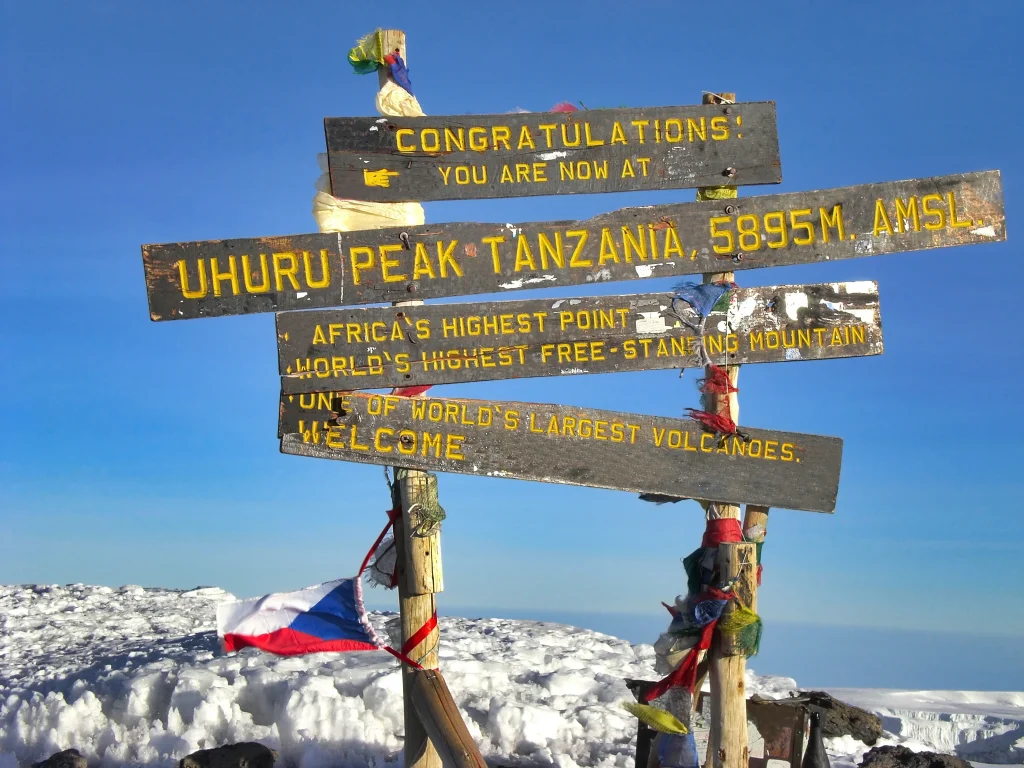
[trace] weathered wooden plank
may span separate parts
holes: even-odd
[[[337,197],[373,201],[418,201],[688,188],[736,181],[745,184],[779,183],[781,174],[774,102],[736,104],[588,110],[578,112],[416,117],[349,117],[324,119],[333,195]]]
[[[836,438],[744,428],[744,435],[716,439],[696,421],[546,404],[434,398],[404,398],[388,395],[349,392],[282,395],[279,429],[282,453],[383,465],[400,464],[410,468],[569,484],[726,502],[747,502],[776,507],[832,513],[838,488],[842,441]]]
[[[701,342],[711,361],[719,365],[875,355],[883,351],[877,284],[872,281],[815,285],[732,289],[709,315],[700,334],[700,317],[689,305],[670,293],[437,305],[286,312],[277,315],[278,355],[284,393],[449,383],[528,377],[701,367]]]
[[[538,288],[819,262],[956,245],[1000,241],[1006,238],[1000,172],[987,172],[728,200],[622,209],[584,221],[507,224],[456,223],[334,234],[317,234],[142,246],[152,320],[163,320],[436,298]]]
[[[315,233],[302,235],[145,245],[142,249],[151,319],[155,321],[226,315],[235,315],[324,306],[343,305],[344,274],[339,235],[334,233]],[[393,239],[398,232],[387,230]]]

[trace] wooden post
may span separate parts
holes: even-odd
[[[725,656],[717,638],[708,653],[711,694],[711,716],[708,751],[706,764],[712,768],[748,768],[748,752],[745,683],[745,658],[741,656]],[[710,413],[726,413],[739,424],[739,406],[737,392],[720,395],[709,393],[704,398],[703,408]],[[739,552],[735,546],[720,546],[718,557],[719,573],[728,579],[731,569],[738,568]],[[719,518],[741,519],[740,506],[729,504],[717,504],[709,507],[710,513]],[[703,96],[703,104],[729,104],[735,102],[735,93],[707,94]],[[732,271],[703,274],[704,283],[710,283],[735,280]],[[735,387],[738,379],[739,366],[726,366],[729,380]],[[698,199],[704,199],[708,190],[698,189]]]
[[[403,60],[408,64],[406,45],[406,39],[404,31],[393,29],[381,30],[382,48],[382,54],[392,53],[397,51]],[[382,89],[390,76],[389,69],[382,67],[378,69],[378,77],[379,89]]]
[[[395,523],[394,530],[398,568],[398,584],[402,646],[437,614],[435,593],[442,590],[439,529],[427,535],[418,535],[422,518],[418,511],[428,500],[428,475],[421,471],[395,468],[395,481],[398,485],[402,516]],[[441,768],[442,762],[414,706],[415,670],[403,663],[403,698],[405,733],[404,762],[405,768]],[[407,649],[407,655],[426,669],[436,669],[438,662],[437,648],[439,632],[437,626],[414,648]],[[402,30],[381,30],[384,53],[397,52],[408,63],[405,34]],[[389,76],[388,71],[382,67],[378,70],[379,87],[383,87]],[[423,304],[422,300],[395,303],[396,307]]]
[[[749,758],[745,680],[745,658],[728,638],[716,632],[709,654],[711,693],[710,722],[707,764],[712,768],[748,768]],[[755,545],[746,543],[729,543],[720,545],[717,558],[718,572],[723,580],[737,579],[733,585],[739,599],[746,605],[756,592]],[[727,611],[734,610],[731,601]]]
[[[487,768],[487,764],[473,740],[442,675],[436,670],[410,670],[414,688],[414,704],[420,720],[430,735],[430,740],[440,754],[445,768]]]
[[[413,558],[413,568],[409,567],[411,544],[416,538],[411,535],[406,510],[414,496],[410,496],[411,485],[422,472],[409,472],[414,478],[405,477],[406,470],[398,469],[395,474],[404,515],[395,521],[395,532],[402,645],[436,614],[436,599],[434,594],[413,594],[409,588],[410,581],[415,581],[421,560]],[[441,760],[415,708],[415,669],[403,663],[403,699],[405,734],[404,751],[404,764],[413,768],[441,768]],[[427,669],[437,668],[438,630],[436,626],[415,648],[409,649],[407,655]]]
[[[746,506],[743,525],[744,533],[759,526],[762,530],[760,536],[762,542],[767,529],[769,508],[763,506],[748,504]],[[752,590],[749,603],[743,603],[751,610],[757,612],[757,594],[756,567],[755,569],[755,588]]]
[[[720,545],[716,563],[722,580],[735,580],[733,589],[739,603],[747,607],[756,601],[756,544],[744,542]],[[740,654],[741,650],[735,637],[719,635],[716,645],[720,646],[722,657],[745,659]],[[731,602],[723,616],[733,611],[736,605]],[[748,742],[744,742],[745,748]]]

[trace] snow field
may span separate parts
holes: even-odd
[[[1003,764],[1024,764],[1024,692],[909,691],[866,689],[835,689],[830,692],[845,702],[873,711],[881,717],[884,728],[905,746],[953,754],[976,763]]]
[[[383,651],[278,658],[251,650],[229,656],[221,653],[215,631],[215,605],[232,597],[216,587],[187,591],[71,586],[0,587],[0,768],[15,768],[73,746],[96,766],[142,765],[172,768],[186,753],[234,741],[257,740],[281,751],[281,764],[293,768],[336,767],[399,764],[404,732],[399,664]],[[631,699],[622,678],[655,679],[653,647],[559,624],[491,619],[442,618],[439,664],[472,734],[488,761],[514,765],[632,767],[637,723],[619,704]],[[880,713],[894,737],[882,743],[902,743],[914,749],[936,749],[991,763],[1019,762],[1024,743],[1024,694],[858,690],[834,691],[840,698]],[[748,693],[781,698],[796,690],[793,679],[748,674]],[[854,766],[868,747],[847,737],[828,741],[834,765]],[[382,636],[392,615],[373,613],[370,619]]]
[[[397,662],[382,652],[279,658],[249,650],[235,655],[222,655],[213,629],[215,604],[231,597],[217,588],[178,592],[129,587],[118,590],[74,585],[67,587],[0,587],[0,752],[26,763],[67,747],[78,747],[91,761],[113,766],[128,763],[170,766],[187,753],[231,741],[257,740],[279,749],[285,762],[298,767],[396,762],[400,756],[403,732],[401,679]],[[636,722],[618,704],[630,697],[622,677],[653,677],[653,649],[591,632],[550,624],[496,620],[441,619],[441,666],[451,689],[485,755],[503,760],[565,766],[630,766]],[[387,616],[374,613],[370,618],[382,633]]]

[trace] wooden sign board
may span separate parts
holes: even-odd
[[[781,182],[781,172],[774,102],[585,111],[570,112],[418,117],[353,117],[324,119],[332,193],[340,198],[388,202],[483,198],[688,188],[736,183],[745,185]]]
[[[695,421],[547,404],[435,398],[403,398],[398,396],[348,392],[282,395],[279,431],[282,453],[365,463],[595,487],[723,502],[745,502],[773,507],[823,512],[834,512],[840,472],[842,441],[837,438],[743,428],[744,436],[716,437]]]
[[[394,229],[151,245],[142,248],[152,320],[165,320],[428,299],[551,287],[809,263],[957,245],[1000,241],[1006,238],[1000,173],[988,172],[700,203],[684,203],[618,210],[584,221],[507,224],[453,223]]]
[[[672,293],[459,304],[288,312],[277,314],[278,353],[284,393],[342,390],[625,371],[702,367],[701,343],[712,361],[719,365],[820,359],[873,355],[883,352],[877,284],[870,281],[819,285],[737,288],[722,297],[700,329],[700,315]]]

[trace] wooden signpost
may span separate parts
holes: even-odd
[[[747,726],[745,704],[745,657],[740,654],[726,652],[722,633],[713,639],[702,661],[706,665],[712,696],[708,751],[712,756],[709,768],[747,768]],[[751,544],[728,542],[717,546],[715,584],[732,584],[738,600],[751,607],[757,587],[752,579],[754,548]],[[702,393],[702,408],[709,413],[723,415],[739,425],[738,366],[729,364],[724,369],[731,391]],[[742,513],[738,502],[744,498],[736,495],[728,504],[704,505],[709,528],[713,519],[739,519]],[[735,200],[739,191],[734,187],[698,189],[697,198],[720,196]],[[702,276],[705,283],[734,282],[734,272],[720,269]],[[704,93],[703,100],[708,104],[735,101],[735,93]],[[722,616],[735,610],[735,601],[728,601]],[[736,254],[734,261],[739,261],[741,254]],[[766,509],[772,505],[761,505]]]
[[[752,612],[757,602],[753,540],[762,540],[769,507],[834,512],[843,446],[838,438],[734,427],[739,422],[737,395],[720,381],[706,396],[701,421],[544,404],[370,394],[351,390],[587,373],[720,366],[735,385],[739,364],[874,355],[883,351],[877,285],[871,282],[730,289],[704,319],[677,292],[422,306],[421,300],[669,276],[701,275],[704,282],[732,282],[734,270],[809,263],[1006,240],[1000,173],[992,171],[735,199],[735,186],[781,181],[774,103],[734,103],[734,95],[709,94],[700,106],[446,117],[326,118],[325,125],[333,194],[370,203],[696,188],[704,201],[622,209],[584,220],[516,224],[450,223],[362,231],[145,245],[142,251],[152,321],[283,311],[277,318],[281,394],[279,436],[282,453],[397,467],[394,499],[403,513],[395,520],[402,644],[424,671],[403,663],[407,768],[485,765],[439,672],[435,594],[442,589],[438,531],[421,531],[425,508],[438,500],[429,470],[560,483],[701,500],[709,516],[738,518],[746,501],[745,542],[724,541],[717,547],[717,575]],[[709,768],[746,768],[744,661],[739,649],[719,635],[706,659],[713,691]],[[404,33],[379,30],[383,51],[406,55]]]
[[[743,435],[717,436],[704,430],[697,421],[547,404],[438,398],[406,398],[397,396],[346,392],[282,396],[279,431],[283,453],[383,465],[398,464],[416,469],[589,486],[722,502],[739,498],[768,506],[832,513],[838,488],[842,441],[837,438],[744,428]]]
[[[1000,172],[983,172],[815,191],[623,209],[586,220],[513,224],[452,223],[393,229],[147,245],[142,250],[152,320],[165,320],[404,301],[658,277],[677,276],[817,262],[1006,240]]]
[[[278,351],[284,393],[464,382],[525,377],[701,367],[707,358],[720,364],[810,360],[880,354],[883,348],[876,283],[851,283],[735,289],[722,298],[702,326],[700,314],[672,293],[385,308],[347,309],[279,313],[277,317]]]
[[[367,118],[362,116],[324,119],[332,192],[336,197],[386,202],[505,197],[687,188],[739,179],[745,184],[779,183],[781,176],[774,102],[713,106],[693,106],[590,110],[562,113]]]

